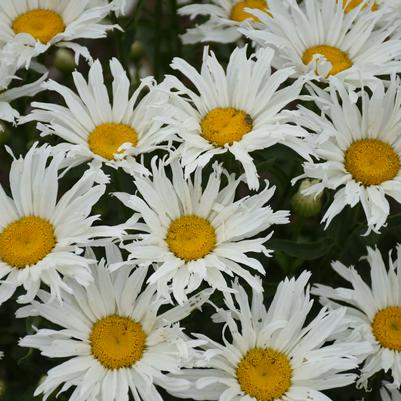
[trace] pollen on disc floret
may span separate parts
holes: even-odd
[[[379,185],[386,181],[393,179],[398,173],[400,169],[400,159],[398,155],[391,145],[378,139],[362,139],[352,143],[345,153],[345,158],[344,162],[346,170],[352,175],[355,180],[366,186],[373,185]]]
[[[203,218],[195,215],[189,215],[187,216],[183,216],[171,222],[167,232],[166,241],[171,252],[172,252],[179,258],[188,261],[200,259],[212,252],[216,244],[216,234],[214,229],[210,222]]]
[[[236,371],[237,379],[242,391],[250,396],[255,398],[259,401],[271,401],[279,399],[287,392],[291,385],[292,370],[290,362],[287,356],[283,353],[270,348],[253,348],[248,351],[238,364]]]
[[[8,225],[0,234],[0,260],[15,268],[20,269],[34,265],[46,257],[56,245],[56,239],[53,225],[43,218],[32,216],[28,216],[20,219]]]
[[[224,108],[217,108],[210,110],[201,121],[200,125],[201,125],[202,136],[211,143],[216,146],[223,147],[227,144],[240,141],[243,137],[243,136],[252,131],[253,127],[253,120],[251,116],[244,111],[229,107]]]
[[[312,61],[314,55],[317,54],[324,56],[326,60],[330,62],[332,66],[331,70],[329,71],[329,75],[335,75],[339,73],[352,67],[353,64],[347,53],[336,47],[327,45],[318,45],[306,49],[303,55],[302,59],[304,64],[307,65]]]
[[[62,16],[53,10],[45,9],[34,9],[20,15],[13,21],[12,26],[13,31],[17,34],[22,33],[26,33],[31,35],[45,45],[58,34],[64,32],[65,26]]]
[[[378,311],[375,316],[372,323],[372,331],[376,339],[383,347],[396,351],[401,351],[401,307],[397,306],[392,306],[385,308]]]
[[[125,124],[115,123],[105,123],[97,126],[93,132],[89,135],[88,142],[89,147],[92,152],[108,160],[112,160],[115,159],[115,154],[121,153],[118,149],[125,143],[131,143],[132,147],[138,145],[138,136],[135,129]]]
[[[142,328],[141,324],[128,317],[115,315],[111,315],[97,321],[93,326],[90,336],[91,349],[93,357],[99,361],[104,367],[111,370],[125,368],[129,368],[142,358],[146,345],[146,335]]]
[[[258,9],[264,11],[268,10],[268,3],[264,0],[245,0],[239,2],[234,5],[231,11],[230,19],[239,22],[241,22],[247,19],[251,19],[255,22],[259,22],[259,19],[253,15],[244,10],[247,8]]]

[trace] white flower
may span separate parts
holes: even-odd
[[[50,287],[51,295],[60,298],[61,290],[72,292],[71,287],[63,281],[62,277],[69,277],[84,285],[88,284],[92,279],[89,269],[89,260],[80,255],[79,245],[89,244],[91,239],[107,236],[121,236],[121,229],[100,226],[92,227],[93,222],[97,220],[97,216],[90,216],[91,209],[105,191],[105,185],[94,185],[96,174],[92,171],[86,172],[80,180],[58,199],[58,176],[60,167],[64,160],[64,154],[60,153],[53,155],[50,147],[36,148],[35,144],[24,158],[14,159],[10,172],[11,199],[0,185],[0,304],[11,297],[17,288],[22,285],[27,293],[19,297],[18,302],[30,302],[36,295],[42,282]]]
[[[351,330],[344,333],[342,337],[351,339],[355,341],[368,341],[372,346],[372,350],[369,354],[361,370],[359,382],[366,387],[368,386],[368,379],[381,370],[390,371],[394,381],[392,385],[399,387],[401,383],[401,338],[400,334],[401,320],[401,274],[400,265],[401,261],[400,246],[397,246],[397,259],[393,260],[389,254],[388,271],[379,250],[368,248],[368,253],[366,259],[370,266],[370,284],[365,282],[353,266],[348,268],[336,260],[332,265],[333,269],[344,279],[351,284],[352,288],[334,288],[324,285],[318,285],[312,292],[321,297],[321,301],[334,309],[346,306],[347,312],[345,321]]]
[[[198,3],[187,5],[179,9],[179,14],[190,17],[192,20],[198,16],[208,16],[209,18],[206,22],[189,29],[182,37],[183,43],[192,43],[213,41],[217,42],[226,43],[234,42],[241,38],[241,34],[238,29],[244,21],[258,22],[258,18],[247,12],[247,8],[254,9],[258,9],[264,12],[268,12],[268,1],[264,0],[211,0],[203,4]]]
[[[0,5],[0,44],[7,46],[19,56],[18,61],[19,66],[24,64],[28,67],[32,58],[47,51],[50,46],[55,45],[71,48],[75,52],[77,60],[81,54],[84,58],[91,59],[88,49],[74,42],[78,39],[95,39],[105,37],[108,31],[115,27],[102,22],[115,5],[109,4],[99,7],[89,7],[89,0],[38,0],[34,1],[26,0],[1,0]]]
[[[130,253],[130,257],[140,265],[149,265],[157,262],[156,272],[149,279],[149,283],[157,283],[159,292],[167,297],[170,290],[170,281],[174,298],[180,303],[184,303],[187,294],[195,290],[205,280],[211,287],[224,291],[231,291],[225,280],[224,275],[238,275],[259,291],[263,288],[250,271],[241,265],[265,275],[265,269],[259,261],[246,253],[255,252],[269,256],[269,252],[264,244],[273,233],[260,235],[274,224],[288,224],[288,211],[273,212],[268,203],[276,188],[268,188],[268,181],[261,193],[234,200],[237,188],[242,179],[228,175],[219,165],[215,164],[207,182],[202,187],[202,169],[198,168],[193,179],[185,180],[180,165],[174,161],[171,165],[172,179],[168,179],[162,160],[157,168],[154,158],[152,165],[152,178],[136,176],[135,183],[137,194],[117,193],[116,196],[128,207],[139,213],[143,221],[131,228],[143,232],[137,240],[125,246]]]
[[[204,349],[203,363],[207,369],[183,370],[182,375],[195,383],[188,391],[174,391],[173,395],[200,400],[241,401],[298,401],[302,400],[329,401],[328,397],[320,392],[327,389],[342,387],[354,382],[357,375],[345,372],[357,367],[359,356],[369,350],[368,344],[336,342],[325,344],[341,323],[345,310],[338,310],[330,312],[323,308],[315,318],[306,325],[306,320],[313,304],[309,296],[309,289],[305,287],[310,276],[310,272],[303,272],[298,279],[286,279],[280,283],[271,304],[267,310],[263,303],[263,295],[253,291],[252,300],[248,300],[247,292],[235,282],[234,287],[237,291],[236,295],[225,294],[226,309],[219,309],[214,317],[215,321],[225,323],[222,335],[223,344],[218,343],[200,333],[196,337],[208,343],[200,347]]]
[[[147,174],[147,169],[141,164],[140,155],[168,146],[159,144],[172,139],[171,129],[162,128],[163,123],[155,119],[166,114],[168,94],[160,91],[155,85],[153,78],[149,77],[142,80],[140,85],[130,97],[130,81],[118,60],[114,58],[109,62],[113,78],[112,93],[112,99],[110,99],[104,81],[101,63],[97,60],[90,68],[88,83],[80,73],[74,71],[73,78],[78,94],[54,81],[48,81],[43,86],[48,90],[55,91],[63,97],[67,107],[56,104],[35,102],[31,105],[36,108],[25,118],[21,119],[21,123],[35,120],[41,122],[37,125],[43,135],[54,134],[66,141],[58,146],[70,155],[76,165],[93,159],[99,163],[105,163],[116,168],[121,167],[130,174],[136,173]],[[145,89],[149,89],[149,93],[141,98]]]
[[[173,119],[167,123],[175,127],[183,141],[177,151],[181,158],[187,176],[199,166],[204,166],[216,155],[231,152],[244,168],[248,185],[252,189],[258,189],[259,185],[257,170],[250,153],[256,150],[270,147],[276,144],[281,144],[289,147],[305,158],[309,158],[310,147],[303,139],[308,133],[297,126],[286,123],[291,111],[282,111],[288,104],[297,99],[304,83],[300,79],[283,89],[279,89],[280,85],[284,84],[292,73],[293,69],[285,69],[272,73],[270,65],[274,52],[270,49],[261,49],[248,59],[245,48],[235,48],[225,72],[213,53],[209,54],[208,47],[204,52],[202,68],[200,74],[183,59],[174,58],[172,68],[181,72],[195,85],[198,94],[186,87],[175,77],[169,77],[165,80],[170,86],[176,88],[182,96],[176,100],[176,111]]]
[[[301,177],[313,178],[321,181],[306,190],[304,194],[319,194],[326,188],[335,190],[334,200],[321,220],[329,225],[332,219],[343,210],[346,205],[353,207],[361,202],[367,221],[368,231],[373,230],[377,232],[385,225],[390,209],[386,195],[401,203],[401,174],[400,170],[401,156],[401,97],[400,80],[394,78],[388,83],[378,82],[370,96],[364,90],[360,93],[362,107],[360,112],[358,105],[350,101],[350,95],[341,82],[333,80],[329,95],[315,87],[314,98],[322,113],[317,114],[302,107],[298,122],[316,132],[316,155],[320,158],[315,162],[305,162],[303,166],[305,172]]]
[[[178,322],[204,303],[210,295],[210,291],[204,291],[189,300],[186,305],[175,307],[160,314],[159,310],[166,302],[157,297],[155,286],[148,286],[141,292],[148,269],[138,268],[131,274],[133,266],[126,265],[117,272],[110,273],[103,260],[99,264],[90,266],[95,281],[85,288],[72,281],[68,282],[73,290],[73,294],[63,293],[63,304],[50,300],[50,294],[41,290],[39,295],[41,302],[35,301],[17,312],[18,317],[38,315],[61,327],[60,329],[40,329],[33,335],[27,336],[20,341],[20,346],[40,349],[42,355],[52,358],[70,358],[49,371],[47,376],[37,389],[35,395],[44,394],[45,399],[63,384],[61,392],[75,387],[68,401],[128,401],[131,392],[134,400],[162,400],[155,385],[169,389],[185,390],[188,386],[188,382],[179,378],[169,378],[165,373],[172,372],[178,374],[183,365],[191,366],[195,348],[201,341],[189,339],[179,326]],[[109,247],[108,256],[108,263],[122,263],[121,254],[113,247]]]
[[[273,60],[273,66],[278,69],[291,66],[295,68],[296,72],[293,76],[307,76],[308,78],[325,80],[333,76],[354,86],[359,86],[361,80],[367,85],[373,85],[377,80],[377,76],[394,73],[401,71],[401,64],[398,60],[401,55],[401,40],[389,39],[392,33],[392,27],[377,27],[383,15],[383,11],[370,12],[369,10],[359,11],[365,4],[361,3],[359,7],[346,14],[341,1],[333,0],[316,1],[312,0],[305,0],[303,5],[298,5],[295,1],[291,1],[289,9],[275,6],[282,0],[270,0],[270,15],[262,12],[252,11],[263,23],[257,30],[251,27],[241,28],[240,31],[260,45],[276,48],[276,54]]]

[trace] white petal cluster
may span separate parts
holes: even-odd
[[[166,303],[156,295],[156,286],[149,285],[142,291],[147,272],[144,268],[136,269],[130,276],[133,266],[129,266],[111,274],[103,259],[99,264],[92,264],[89,268],[95,280],[86,288],[71,280],[69,284],[73,290],[71,294],[63,291],[63,304],[51,299],[51,294],[45,291],[40,292],[38,300],[16,312],[18,317],[41,315],[63,329],[59,330],[40,329],[35,334],[27,336],[20,341],[21,346],[39,349],[45,357],[71,359],[50,370],[46,378],[38,388],[35,395],[43,394],[46,398],[64,383],[62,391],[66,391],[73,384],[75,388],[69,401],[87,401],[91,400],[112,401],[126,400],[130,392],[136,399],[161,399],[155,384],[169,390],[171,388],[184,390],[189,387],[189,381],[167,377],[166,373],[178,373],[180,368],[193,359],[193,348],[202,342],[195,340],[191,340],[183,332],[178,323],[193,310],[202,306],[208,296],[207,292],[201,293],[190,299],[185,306],[172,308],[163,313],[158,310]],[[107,344],[111,340],[107,336],[102,339],[92,335],[96,323],[110,317],[128,319],[140,325],[146,339],[141,358],[129,368],[111,369],[106,367],[103,360],[99,359],[97,342]],[[108,263],[117,263],[122,261],[120,253],[116,247],[108,246]],[[93,260],[96,256],[91,252],[88,256]]]
[[[390,254],[387,268],[380,252],[377,248],[368,248],[365,260],[369,263],[371,284],[367,283],[353,266],[349,267],[344,266],[341,262],[337,261],[332,264],[334,271],[350,284],[352,288],[332,288],[326,285],[320,284],[313,289],[313,293],[320,296],[322,303],[327,305],[333,310],[346,308],[346,318],[343,323],[345,330],[341,337],[354,341],[369,342],[373,350],[368,354],[361,370],[359,382],[367,387],[368,379],[381,370],[389,371],[393,379],[393,387],[399,388],[401,383],[401,345],[391,342],[394,337],[392,330],[397,330],[396,323],[396,315],[381,320],[380,314],[386,317],[386,311],[401,310],[401,282],[400,255],[401,249],[398,245],[394,251],[396,259]]]
[[[298,279],[287,279],[279,284],[269,307],[264,307],[262,294],[252,291],[252,299],[248,299],[247,292],[237,283],[233,283],[233,287],[236,291],[235,295],[225,295],[225,308],[219,308],[214,316],[214,321],[224,323],[224,327],[222,335],[224,344],[220,344],[201,334],[195,337],[208,343],[200,347],[204,349],[205,369],[185,372],[184,377],[192,378],[194,385],[189,391],[183,393],[177,390],[172,393],[184,398],[190,397],[202,401],[206,393],[209,399],[245,400],[256,399],[247,391],[248,387],[241,382],[240,367],[251,351],[272,350],[279,353],[287,359],[291,369],[290,382],[283,396],[276,399],[294,401],[304,399],[323,400],[327,398],[319,391],[351,384],[355,379],[355,374],[344,372],[357,367],[360,357],[370,351],[368,343],[348,342],[335,342],[329,345],[323,345],[337,330],[344,316],[345,308],[330,312],[325,308],[312,320],[306,325],[306,319],[313,305],[306,285],[311,274],[305,270]],[[255,358],[249,378],[254,377],[256,389],[258,373],[258,363]],[[280,386],[280,375],[282,368],[281,364],[278,368],[276,384],[269,387]],[[267,391],[267,386],[260,385],[259,391]],[[268,374],[265,381],[269,382]]]
[[[296,125],[288,123],[291,111],[282,111],[288,104],[297,99],[303,86],[301,79],[281,90],[280,85],[287,81],[294,71],[289,67],[272,73],[271,64],[275,52],[270,49],[260,49],[252,57],[247,57],[247,47],[234,49],[225,72],[213,53],[209,54],[208,47],[204,50],[202,67],[199,73],[183,59],[175,58],[171,66],[191,81],[196,88],[196,93],[174,77],[167,77],[166,85],[176,89],[181,96],[171,100],[177,106],[169,125],[177,130],[182,142],[177,152],[181,158],[186,177],[198,167],[202,167],[216,156],[229,152],[241,163],[246,175],[248,186],[252,189],[259,189],[258,173],[250,153],[279,144],[289,147],[308,160],[311,149],[305,139],[307,132]],[[222,108],[231,108],[242,111],[247,114],[252,122],[252,128],[239,140],[217,145],[206,138],[202,128],[202,122],[209,113]]]
[[[202,168],[197,168],[192,179],[185,180],[182,168],[176,161],[171,164],[172,178],[168,178],[166,170],[161,162],[157,165],[154,160],[151,177],[139,177],[134,180],[137,193],[133,195],[126,193],[116,193],[117,198],[138,215],[139,220],[131,229],[141,232],[133,242],[126,243],[124,247],[130,254],[130,258],[140,265],[148,266],[156,262],[155,272],[149,279],[149,283],[157,283],[158,291],[167,298],[171,290],[178,303],[186,302],[186,294],[196,290],[204,280],[212,287],[224,291],[231,291],[224,277],[238,275],[259,292],[263,289],[251,271],[266,274],[263,266],[256,258],[246,255],[251,252],[271,256],[265,244],[272,235],[271,232],[260,235],[274,225],[288,223],[288,211],[273,211],[268,203],[275,191],[274,187],[269,188],[269,183],[265,182],[265,188],[255,195],[235,200],[238,186],[243,181],[243,177],[236,179],[225,172],[220,165],[215,164],[206,182],[202,180]],[[200,219],[208,222],[214,235],[209,251],[205,256],[197,255],[188,260],[174,248],[169,245],[169,234],[173,222],[186,217]],[[188,247],[185,236],[194,241],[200,241],[197,236],[187,231],[194,230],[189,224],[185,232],[176,234],[183,242],[182,248]],[[228,182],[224,186],[222,182],[224,178]]]

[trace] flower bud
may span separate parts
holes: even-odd
[[[55,67],[61,71],[62,72],[67,74],[73,72],[76,67],[76,66],[73,53],[69,50],[67,49],[62,48],[58,49],[55,55],[54,63]]]
[[[319,180],[315,180],[305,179],[301,183],[297,191],[292,198],[291,202],[294,212],[298,215],[307,218],[317,215],[321,210],[322,206],[322,202],[323,192],[319,194],[307,195],[303,194],[303,191],[315,184],[319,183]]]

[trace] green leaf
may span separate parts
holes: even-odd
[[[267,247],[270,249],[283,252],[289,256],[298,258],[304,260],[312,260],[317,259],[327,254],[334,245],[333,240],[325,238],[321,240],[312,242],[297,242],[288,240],[280,239],[273,239],[268,242]]]

